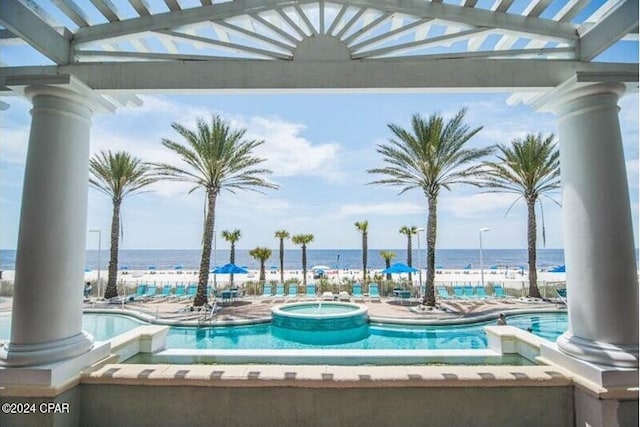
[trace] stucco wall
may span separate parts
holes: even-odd
[[[105,384],[82,384],[80,388],[82,426],[152,426],[205,425],[256,427],[277,426],[281,427],[344,426],[354,427],[401,426],[473,426],[568,427],[574,425],[573,406],[573,388],[569,386],[555,387],[451,387],[330,388],[270,387],[202,387],[180,386],[157,387]]]

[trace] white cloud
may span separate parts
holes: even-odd
[[[425,207],[417,204],[402,202],[404,203],[388,203],[366,204],[348,204],[340,207],[337,214],[339,216],[379,215],[382,216],[402,216],[425,213],[426,209]]]
[[[2,136],[0,139],[0,151],[3,161],[14,164],[25,164],[29,134],[29,126],[3,127],[0,130]]]
[[[208,119],[213,114],[219,114],[231,123],[232,127],[247,129],[246,138],[265,140],[265,143],[256,150],[256,154],[266,160],[261,166],[271,169],[274,177],[305,176],[319,176],[330,182],[336,182],[344,176],[339,170],[337,159],[342,147],[337,143],[316,144],[300,135],[306,128],[303,124],[290,122],[276,117],[250,116],[236,115],[167,100],[161,97],[144,96],[144,105],[138,108],[128,107],[121,110],[117,113],[122,121],[122,126],[116,126],[117,118],[108,119],[96,126],[92,136],[92,146],[94,151],[106,149],[117,150],[125,149],[135,155],[149,161],[178,164],[175,156],[160,143],[164,137],[179,142],[181,138],[170,128],[169,123],[176,122],[188,128],[194,128],[197,118]],[[162,194],[172,195],[173,191],[168,186]],[[120,129],[126,129],[126,133],[118,133]],[[133,125],[124,126],[129,120]],[[144,121],[136,126],[135,121]],[[141,126],[146,133],[140,132]],[[154,123],[147,127],[145,123]],[[165,124],[157,127],[156,123]]]

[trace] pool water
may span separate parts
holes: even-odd
[[[400,326],[377,324],[367,324],[364,331],[359,331],[360,337],[356,340],[352,340],[353,336],[341,337],[342,333],[353,333],[353,331],[327,331],[333,339],[327,341],[325,335],[320,335],[317,341],[305,334],[298,336],[295,331],[283,336],[281,331],[269,324],[235,327],[200,328],[176,327],[171,328],[168,334],[166,348],[171,349],[315,349],[319,348],[338,349],[487,349],[487,342],[483,327],[496,324],[492,322],[450,326]],[[546,313],[537,315],[528,314],[508,317],[508,324],[524,329],[531,329],[531,332],[548,340],[553,341],[567,329],[567,313]]]
[[[490,322],[450,326],[398,326],[382,324],[367,324],[364,329],[358,331],[359,337],[340,337],[340,333],[353,333],[353,331],[324,331],[331,335],[329,342],[306,338],[300,340],[293,330],[289,336],[274,333],[272,325],[266,324],[247,326],[204,328],[184,327],[171,327],[167,337],[167,349],[316,349],[320,348],[337,349],[486,349],[488,344],[482,327],[496,323]],[[508,324],[524,329],[530,329],[532,333],[553,342],[568,328],[567,313],[545,313],[534,315],[530,314],[506,317]],[[83,315],[83,328],[93,335],[96,341],[105,341],[145,323],[127,316],[113,314],[100,314],[88,313]],[[0,318],[0,340],[8,340],[10,336],[11,315],[3,314]]]
[[[92,335],[96,341],[105,341],[130,330],[145,323],[127,316],[112,314],[85,313],[83,316],[83,329]],[[0,315],[0,340],[9,340],[11,327],[11,317],[9,313],[8,315]]]

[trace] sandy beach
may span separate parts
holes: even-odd
[[[134,288],[141,284],[161,286],[166,285],[176,286],[197,283],[199,273],[195,270],[187,269],[183,271],[165,270],[152,271],[146,270],[133,270],[119,271],[118,278],[119,287],[123,285],[128,289]],[[498,269],[486,269],[484,273],[484,283],[486,287],[500,284],[514,295],[520,290],[523,297],[528,290],[528,276],[527,271]],[[482,276],[480,270],[476,269],[467,270],[443,269],[436,271],[435,282],[448,287],[469,284],[473,286],[479,286],[482,282]],[[325,271],[323,282],[335,285],[358,282],[362,282],[362,270],[351,269]],[[540,287],[565,287],[566,273],[554,273],[546,271],[538,271],[538,282]],[[234,286],[243,286],[247,284],[259,282],[259,270],[250,269],[247,274],[234,274]],[[223,289],[229,286],[231,277],[227,274],[215,274],[211,273],[209,277],[209,284],[219,289]],[[296,279],[301,285],[303,278],[303,270],[285,270],[284,275],[285,283]],[[280,270],[268,269],[265,273],[266,282],[274,284],[280,282]],[[405,287],[411,287],[407,274],[392,274],[392,280]],[[378,270],[369,270],[369,282],[381,282],[387,277]],[[84,280],[91,282],[95,289],[98,276],[98,270],[85,272]],[[3,271],[2,281],[13,282],[15,275],[15,271]],[[321,281],[312,270],[307,270],[307,284]],[[101,286],[105,286],[108,274],[106,270],[101,270],[100,275]],[[413,273],[413,287],[418,288],[419,284],[418,273]],[[422,270],[422,282],[426,281],[426,271]],[[93,294],[98,290],[94,289]]]

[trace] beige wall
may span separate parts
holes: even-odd
[[[466,426],[570,427],[574,425],[573,406],[573,386],[547,387],[437,387],[337,388],[267,387],[201,387],[179,386],[168,387],[85,384],[80,386],[82,399],[81,412],[82,426],[154,426],[205,425],[258,427],[277,426],[281,427],[342,426],[354,427],[401,426]]]

